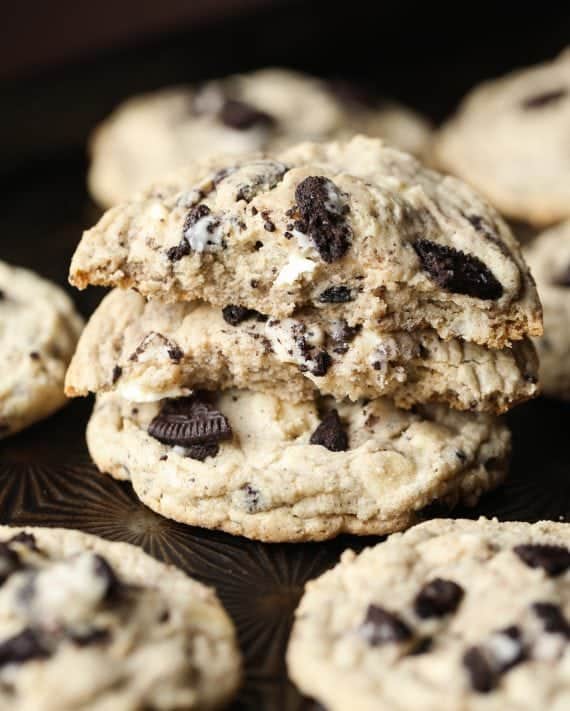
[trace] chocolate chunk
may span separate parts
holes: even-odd
[[[570,263],[557,275],[553,281],[553,285],[565,288],[570,288]]]
[[[377,605],[369,605],[365,619],[360,628],[360,633],[368,642],[371,646],[378,646],[390,642],[401,642],[406,641],[412,638],[412,629],[398,616]]]
[[[254,309],[250,309],[239,305],[228,305],[222,308],[222,315],[225,321],[232,326],[236,326],[242,322],[254,318],[260,322],[265,322],[269,318]]]
[[[295,193],[297,208],[302,219],[295,221],[295,227],[298,231],[308,235],[322,258],[325,262],[330,263],[343,257],[349,249],[352,235],[350,227],[346,223],[346,213],[350,210],[336,185],[326,177],[320,176],[309,176],[298,184]]]
[[[346,286],[340,285],[338,286],[332,286],[324,290],[318,297],[318,301],[322,303],[345,303],[353,301],[353,296],[350,288]]]
[[[420,591],[414,601],[414,608],[417,615],[423,619],[435,617],[440,617],[456,610],[462,600],[464,593],[463,588],[454,582],[440,578],[436,578],[424,586]]]
[[[111,637],[109,630],[104,628],[92,628],[85,631],[77,632],[67,632],[70,638],[74,644],[80,647],[84,647],[98,644],[107,643]]]
[[[22,632],[12,637],[0,642],[0,668],[9,664],[21,664],[34,659],[40,659],[50,657],[50,652],[43,643],[38,634],[30,628],[25,628]]]
[[[546,632],[554,634],[560,634],[570,640],[570,624],[559,606],[555,604],[547,602],[537,602],[532,605],[532,609],[543,623]]]
[[[196,445],[213,445],[232,437],[232,429],[226,417],[211,404],[198,394],[189,397],[166,401],[163,405],[161,411],[151,422],[148,429],[149,434],[156,439],[165,444],[189,447]],[[203,450],[196,450],[195,454],[201,455]]]
[[[474,645],[466,651],[463,657],[463,666],[467,669],[473,689],[478,692],[483,693],[488,693],[494,689],[497,684],[498,677],[492,667],[490,662],[482,649]]]
[[[257,126],[268,128],[275,124],[275,119],[269,114],[251,105],[241,101],[227,99],[220,110],[218,116],[222,123],[231,128],[242,131]]]
[[[326,351],[321,350],[311,358],[312,363],[309,369],[312,374],[317,377],[323,377],[328,371],[332,364],[332,358]]]
[[[526,98],[522,103],[523,108],[528,109],[534,109],[541,108],[545,106],[559,101],[568,95],[568,90],[563,87],[552,90]]]
[[[104,598],[109,600],[114,599],[118,596],[121,591],[122,587],[121,583],[114,570],[107,560],[103,556],[96,554],[94,557],[94,569],[95,575],[105,583],[105,589]]]
[[[7,545],[6,543],[0,543],[0,585],[3,585],[6,580],[15,572],[21,569],[22,565],[18,553]]]
[[[438,244],[428,240],[420,239],[413,244],[414,249],[419,257],[422,267],[429,275],[432,280],[442,288],[453,293],[463,294],[484,300],[494,300],[500,298],[504,292],[500,283],[482,261],[476,257],[443,245]]]
[[[334,409],[327,413],[311,436],[310,443],[316,445],[320,445],[334,452],[346,451],[348,448],[348,437],[336,409]]]
[[[7,542],[9,544],[14,543],[18,543],[26,546],[32,550],[38,552],[39,550],[36,538],[34,534],[29,533],[22,531],[10,538]]]
[[[204,461],[207,457],[216,457],[219,451],[219,444],[213,441],[212,443],[196,444],[187,448],[185,454],[186,457],[200,461]]]
[[[118,381],[122,374],[122,369],[120,366],[116,365],[113,369],[112,374],[112,384],[114,384]]]
[[[555,577],[560,575],[567,571],[570,567],[570,552],[567,547],[562,546],[543,544],[523,544],[515,547],[514,551],[519,558],[528,566],[532,568],[542,568],[546,572],[548,576]]]
[[[409,656],[419,656],[428,652],[433,648],[433,637],[420,637],[409,652]]]

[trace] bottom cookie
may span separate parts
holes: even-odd
[[[536,524],[504,523],[482,519],[478,521],[436,520],[419,525],[359,554],[347,551],[335,568],[309,584],[298,609],[288,651],[288,668],[293,680],[303,692],[314,697],[330,711],[535,711],[539,709],[561,711],[570,707],[570,525],[545,522]]]
[[[386,399],[337,404],[329,398],[294,404],[267,394],[231,390],[218,394],[198,393],[191,397],[146,404],[131,404],[112,393],[99,395],[87,432],[88,447],[99,469],[117,478],[130,480],[140,500],[156,512],[184,523],[217,529],[265,541],[323,540],[344,532],[359,534],[383,534],[403,529],[422,519],[422,509],[436,501],[451,506],[459,502],[474,504],[482,493],[502,482],[506,472],[511,439],[507,428],[494,416],[454,412],[442,406],[423,406],[415,412],[400,410]]]
[[[72,530],[44,528],[14,528],[1,526],[0,535],[0,708],[27,711],[109,711],[116,709],[123,711],[193,709],[214,709],[229,699],[236,690],[240,679],[240,657],[233,627],[214,592],[174,568],[158,562],[133,545],[110,542]]]

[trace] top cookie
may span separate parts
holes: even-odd
[[[457,114],[445,125],[436,139],[434,149],[435,162],[442,168],[468,181],[506,215],[541,227],[570,217],[570,50],[566,50],[554,61],[512,73],[503,78],[485,83],[471,92],[463,102]]]
[[[0,262],[0,361],[2,365],[0,372],[0,439],[14,433],[51,414],[64,405],[65,399],[63,386],[66,369],[71,359],[83,326],[82,318],[77,314],[71,301],[61,289],[32,272]]]
[[[561,710],[570,708],[570,525],[551,523],[506,523],[484,520],[434,520],[394,536],[357,556],[346,551],[340,564],[309,585],[296,614],[288,655],[289,673],[302,690],[323,703],[329,711],[512,711]]]
[[[382,138],[404,150],[419,154],[425,149],[431,132],[426,121],[413,112],[397,104],[380,102],[376,96],[344,82],[328,82],[284,69],[265,69],[251,73],[208,82],[198,87],[176,87],[130,99],[118,108],[95,132],[91,145],[92,163],[89,178],[90,190],[99,203],[105,206],[116,204],[163,175],[184,165],[190,161],[221,153],[242,154],[258,150],[274,150],[305,140],[328,140],[361,132]]]
[[[272,159],[216,159],[192,166],[107,212],[96,226],[85,233],[72,260],[70,282],[82,289],[89,284],[135,288],[146,297],[160,296],[168,301],[201,299],[219,306],[238,304],[275,317],[286,317],[302,306],[314,306],[338,315],[338,304],[323,303],[323,292],[342,285],[352,298],[341,314],[351,326],[371,324],[382,332],[432,326],[443,339],[454,336],[495,347],[542,331],[540,307],[537,294],[515,238],[496,212],[460,181],[428,170],[410,156],[384,146],[381,141],[359,136],[346,143],[302,144]]]

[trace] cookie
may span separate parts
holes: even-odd
[[[540,359],[540,378],[542,390],[548,395],[570,400],[570,220],[542,233],[526,250],[526,257],[533,273],[543,306],[545,333],[543,337],[535,340]]]
[[[471,184],[506,216],[538,226],[546,226],[570,217],[570,49],[565,51],[553,61],[515,72],[477,87],[465,98],[457,113],[441,130],[434,142],[434,161],[439,167],[462,178]]]
[[[2,365],[0,376],[0,439],[15,433],[55,412],[65,404],[64,387],[65,372],[73,354],[83,324],[72,303],[62,290],[32,272],[0,262],[0,358]]]
[[[129,481],[142,502],[158,513],[184,523],[217,529],[265,541],[323,540],[344,532],[360,534],[381,534],[407,527],[421,518],[423,509],[435,500],[450,506],[458,502],[475,503],[483,492],[497,485],[505,477],[510,440],[507,428],[492,416],[453,412],[443,406],[424,406],[415,413],[398,409],[386,398],[356,403],[337,403],[327,398],[296,404],[265,394],[232,389],[219,394],[197,393],[191,397],[154,403],[132,404],[112,393],[99,395],[87,432],[88,448],[99,470]]]
[[[273,159],[247,159],[228,164],[226,158],[195,165],[106,213],[96,226],[84,234],[72,261],[70,279],[76,287],[85,288],[88,284],[136,288],[143,295],[172,301],[201,299],[219,307],[235,304],[283,319],[302,307],[314,307],[338,318],[338,304],[323,303],[322,294],[341,286],[355,296],[342,312],[349,326],[371,326],[383,332],[431,327],[444,339],[452,337],[500,348],[525,336],[542,334],[541,315],[537,294],[515,238],[500,217],[461,182],[428,170],[410,156],[384,146],[379,140],[357,137],[347,143],[303,144]]]
[[[504,523],[482,519],[478,521],[456,520],[433,520],[398,534],[356,556],[352,551],[345,552],[338,566],[309,584],[298,609],[287,656],[290,676],[304,693],[313,696],[330,711],[432,711],[439,708],[448,711],[534,711],[538,709],[561,711],[570,705],[570,525],[547,522],[534,523]]]
[[[376,96],[344,82],[329,83],[288,70],[265,69],[251,73],[208,82],[198,87],[177,87],[130,99],[120,106],[96,131],[91,142],[92,161],[89,177],[90,190],[99,203],[107,207],[126,199],[161,176],[194,160],[207,157],[214,153],[242,154],[260,150],[274,150],[305,140],[328,140],[361,132],[380,137],[406,151],[420,154],[427,146],[431,133],[429,124],[415,113],[395,103],[381,103]]]
[[[0,708],[58,711],[150,708],[163,711],[186,708],[214,709],[231,697],[240,681],[240,659],[233,626],[213,591],[178,571],[155,560],[133,545],[107,542],[97,537],[65,529],[31,528],[22,529],[1,526],[0,535]]]
[[[517,341],[512,348],[492,350],[456,339],[443,342],[432,329],[390,334],[349,327],[342,319],[330,319],[314,307],[282,321],[233,304],[221,309],[198,302],[164,303],[156,299],[148,302],[136,292],[116,289],[106,297],[87,325],[67,374],[66,395],[75,396],[112,390],[128,401],[143,402],[188,395],[195,389],[251,388],[295,401],[312,400],[315,388],[340,400],[390,396],[399,407],[428,402],[446,402],[454,408],[500,412],[537,393],[538,361],[529,340]],[[344,305],[352,299],[350,291],[340,286],[321,293],[321,301]]]

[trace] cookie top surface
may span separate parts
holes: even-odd
[[[505,215],[540,226],[548,225],[570,217],[570,50],[566,49],[555,61],[514,72],[502,78],[485,83],[475,89],[466,97],[455,116],[444,126],[435,140],[434,157],[440,167],[459,176],[471,184]]]
[[[445,402],[458,409],[501,411],[537,393],[538,363],[534,349],[528,340],[516,342],[511,349],[493,350],[459,340],[442,341],[433,330],[425,329],[414,332],[381,333],[368,328],[351,328],[345,321],[312,307],[284,320],[274,319],[234,304],[221,309],[198,302],[164,303],[157,299],[147,301],[134,291],[116,289],[104,299],[83,333],[66,377],[66,393],[70,396],[113,390],[129,401],[141,402],[188,395],[195,389],[248,388],[276,394],[291,401],[311,400],[315,389],[341,400],[390,396],[401,407],[423,402]],[[338,303],[340,310],[353,298],[349,289],[334,287],[320,295],[323,302]]]
[[[296,309],[304,306],[329,307],[318,298],[326,289],[341,285],[354,291],[356,299],[346,307],[345,316],[350,325],[373,323],[378,330],[389,331],[431,326],[444,338],[454,336],[495,347],[541,331],[540,304],[515,238],[496,212],[459,181],[425,169],[414,158],[384,146],[380,140],[357,137],[347,143],[303,144],[272,159],[258,158],[245,160],[217,159],[193,166],[106,213],[97,225],[85,233],[72,261],[70,279],[80,289],[90,284],[134,287],[144,295],[172,301],[201,299],[218,306],[235,303],[278,318],[290,315]]]
[[[89,178],[90,188],[97,200],[105,206],[114,205],[163,175],[192,161],[217,153],[242,154],[260,150],[274,150],[305,140],[330,140],[357,132],[380,137],[406,151],[419,154],[425,149],[431,132],[428,123],[412,111],[394,103],[381,102],[378,98],[345,82],[326,82],[284,69],[265,69],[251,73],[208,82],[198,87],[177,87],[133,98],[121,105],[95,132],[91,144],[92,162]]]
[[[542,388],[547,395],[570,399],[570,220],[540,234],[532,244],[524,251],[534,276],[543,306],[545,331],[544,336],[535,340],[540,357],[540,379]]]
[[[113,708],[136,709],[214,708],[232,695],[239,681],[240,663],[233,627],[214,592],[174,568],[159,563],[132,545],[108,542],[73,530],[0,527],[0,706],[4,708],[63,711],[86,707],[95,711]]]
[[[15,432],[58,409],[65,401],[63,389],[65,371],[70,361],[83,325],[70,300],[59,287],[29,271],[0,262],[0,358],[2,365],[0,376],[0,438]]]
[[[482,519],[478,521],[436,520],[421,524],[355,556],[352,552],[345,553],[340,564],[317,580],[309,583],[299,607],[288,653],[289,672],[296,683],[332,711],[349,708],[359,711],[425,711],[441,708],[452,711],[566,709],[570,695],[570,525],[552,523],[501,523]]]
[[[509,432],[495,417],[454,412],[443,406],[423,406],[415,413],[398,409],[386,398],[363,403],[335,403],[329,398],[294,404],[268,394],[231,390],[218,394],[206,394],[158,403],[137,404],[124,401],[113,393],[100,395],[86,434],[90,453],[100,470],[130,481],[141,501],[160,514],[190,524],[205,526],[268,541],[319,540],[344,532],[385,533],[411,525],[422,508],[437,499],[453,504],[459,500],[473,502],[484,491],[498,484],[505,477],[509,448]]]

